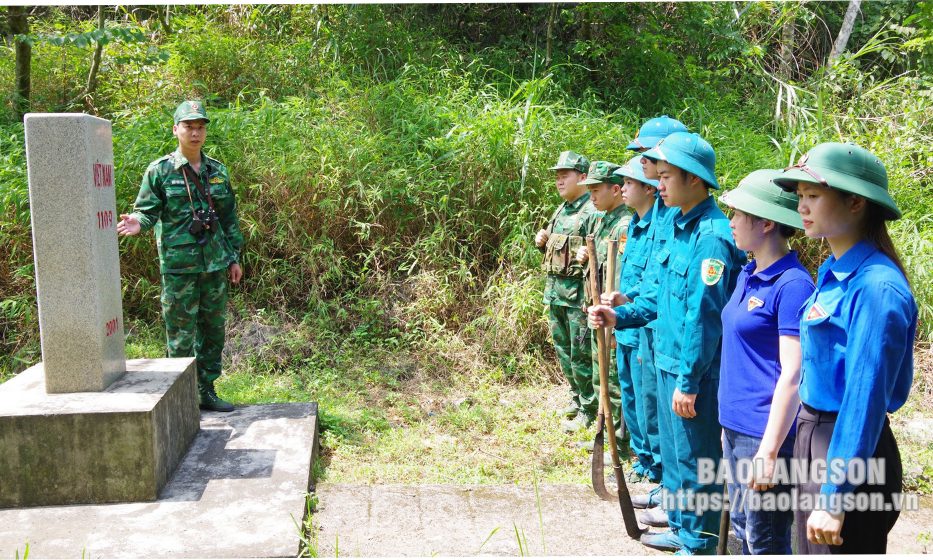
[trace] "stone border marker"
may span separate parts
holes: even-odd
[[[126,360],[125,355],[115,200],[111,122],[84,114],[29,114],[25,116],[26,145],[40,328],[43,361],[0,385],[0,508],[156,500],[199,431],[195,358]]]
[[[41,345],[47,393],[100,392],[121,377],[126,369],[115,202],[112,132],[110,121],[83,114],[26,114],[24,121]]]

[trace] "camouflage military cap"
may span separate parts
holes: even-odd
[[[559,156],[557,164],[548,169],[554,171],[562,169],[571,169],[576,170],[582,173],[586,173],[590,165],[589,161],[585,156],[579,155],[571,151],[563,151]]]
[[[579,182],[580,185],[589,185],[603,183],[623,184],[624,178],[612,174],[615,170],[619,169],[619,165],[606,161],[596,161],[591,164],[587,173],[587,179]]]
[[[174,114],[174,124],[176,125],[182,121],[195,120],[202,119],[206,122],[210,122],[205,109],[203,103],[199,101],[183,101],[177,108]]]

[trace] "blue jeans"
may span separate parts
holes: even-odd
[[[792,485],[776,485],[771,489],[764,492],[757,492],[734,479],[729,485],[730,498],[732,502],[731,518],[732,526],[737,538],[743,541],[743,554],[775,554],[792,555],[791,528],[794,521],[794,511],[772,511],[750,510],[746,505],[748,497],[743,501],[740,492],[747,492],[761,495],[791,492]],[[747,435],[724,427],[725,434],[723,452],[724,459],[729,461],[733,475],[736,474],[737,460],[744,458],[752,459],[760,448],[761,438]],[[793,458],[794,438],[786,438],[778,453],[779,460]]]

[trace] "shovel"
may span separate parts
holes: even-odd
[[[728,545],[730,526],[730,514],[731,508],[724,498],[723,503],[723,507],[721,511],[721,519],[719,535],[719,541],[717,547],[717,555],[728,555]],[[729,497],[729,490],[728,485],[725,485],[723,493],[724,497]]]
[[[609,433],[610,451],[617,484],[617,496],[627,534],[637,541],[645,530],[639,527],[630,495],[625,482],[616,444],[614,425],[608,387],[609,345],[608,335],[613,335],[609,329],[603,327],[595,330],[600,381],[600,407],[597,420],[597,431],[595,439],[592,460],[592,481],[594,489],[599,497],[610,502],[614,498],[606,489],[603,470],[603,455],[605,432]],[[589,279],[593,305],[598,305],[600,296],[598,272],[599,268],[594,237],[590,235],[585,238],[589,257],[590,275]],[[614,257],[619,242],[610,240],[607,254],[611,256],[607,265],[607,275],[611,280],[615,275]],[[620,422],[624,427],[624,419],[620,418]]]

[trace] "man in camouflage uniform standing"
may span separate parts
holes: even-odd
[[[588,187],[591,202],[597,211],[589,216],[585,228],[586,234],[593,234],[597,254],[599,286],[602,293],[617,291],[620,256],[624,250],[631,216],[623,200],[621,186],[625,179],[615,173],[621,166],[607,161],[597,161],[591,163],[586,179],[579,183]],[[622,407],[621,390],[616,363],[615,336],[610,337],[612,347],[609,354],[608,373],[608,390],[615,429],[617,447],[621,461],[627,461],[629,453],[628,436],[621,423]],[[600,394],[600,385],[597,344],[593,341],[591,345],[593,375],[592,380],[597,402]],[[607,277],[609,260],[608,247],[610,240],[619,241],[618,250],[611,257],[616,261],[615,275],[611,279]],[[592,269],[587,265],[584,282],[586,306],[593,302],[589,279]],[[583,264],[589,260],[586,245],[577,252],[577,259]],[[590,441],[579,444],[588,449],[594,444]]]
[[[155,229],[162,280],[162,305],[167,334],[167,357],[196,357],[199,400],[201,409],[225,412],[233,411],[234,406],[218,397],[213,383],[221,375],[221,355],[225,340],[225,310],[227,295],[227,276],[233,284],[239,282],[242,272],[238,262],[243,241],[238,222],[235,197],[226,168],[218,161],[203,155],[202,147],[206,137],[207,114],[201,102],[184,101],[175,111],[173,133],[178,138],[178,149],[150,164],[144,175],[133,213],[121,215],[117,231],[122,235],[133,235]]]
[[[574,417],[573,421],[564,421],[563,428],[568,431],[576,431],[591,424],[596,417],[598,404],[593,389],[589,330],[583,307],[583,265],[574,258],[579,248],[584,245],[585,226],[588,216],[595,211],[585,186],[578,183],[585,178],[590,163],[585,157],[567,151],[561,153],[556,166],[549,168],[556,172],[556,185],[559,194],[564,200],[552,217],[546,228],[539,231],[535,238],[536,246],[545,253],[542,266],[547,275],[543,302],[549,306],[550,328],[556,351],[562,369],[570,385],[571,403],[560,412],[565,416]]]

